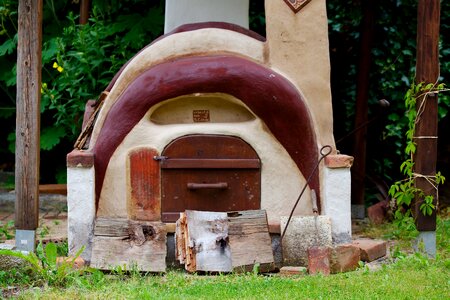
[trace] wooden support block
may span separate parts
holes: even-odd
[[[259,265],[259,271],[266,272],[274,269],[274,261],[267,221],[266,212],[261,210],[244,211],[224,213],[218,212],[188,211],[182,214],[177,222],[176,233],[176,256],[180,263],[185,264],[185,269],[190,272],[203,271],[212,272],[251,271],[255,265]]]
[[[166,235],[164,223],[158,222],[134,221],[134,220],[114,218],[98,218],[95,225],[92,255],[91,262],[92,267],[104,270],[111,270],[118,266],[131,268],[135,266],[141,271],[158,272],[165,272],[166,268]]]
[[[229,242],[231,250],[232,267],[234,272],[245,272],[252,271],[255,264],[259,264],[259,272],[267,272],[274,269],[274,260],[271,243],[271,238],[268,229],[268,224],[265,210],[248,210],[250,211],[228,212],[228,226]]]

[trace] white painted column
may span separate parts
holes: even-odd
[[[342,155],[329,155],[325,161],[325,167],[323,170],[323,183],[322,187],[323,191],[322,206],[323,207],[322,214],[331,217],[331,227],[333,243],[338,244],[346,243],[350,242],[352,238],[351,225],[351,179],[350,168],[353,162],[353,157]]]
[[[86,247],[80,256],[89,264],[91,257],[95,215],[95,172],[93,162],[93,155],[82,151],[75,150],[67,156],[67,194],[68,216],[68,233],[69,255],[75,255],[82,247]]]
[[[248,29],[249,25],[249,0],[166,0],[165,15],[165,22],[164,33],[168,33],[179,26],[192,23],[209,22],[226,22],[236,24]]]

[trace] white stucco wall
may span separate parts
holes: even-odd
[[[180,25],[194,23],[215,21],[216,22],[226,22],[239,25],[245,28],[249,28],[249,0],[170,0],[166,0],[164,33],[168,33]]]

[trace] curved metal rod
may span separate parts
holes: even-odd
[[[278,248],[281,244],[285,234],[288,226],[295,210],[298,204],[308,185],[316,171],[322,160],[332,152],[332,148],[330,145],[326,145],[321,148],[320,152],[321,156],[311,173],[308,178],[301,192],[292,209],[284,229],[280,238],[280,242],[277,247],[278,250]]]

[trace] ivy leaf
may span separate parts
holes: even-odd
[[[59,143],[61,138],[65,137],[65,131],[63,127],[58,127],[52,126],[54,127],[47,127],[45,128],[41,131],[40,144],[41,149],[46,150],[50,150]]]
[[[17,34],[11,39],[9,39],[0,46],[0,56],[4,56],[6,54],[12,54],[15,49],[16,49],[17,45]]]

